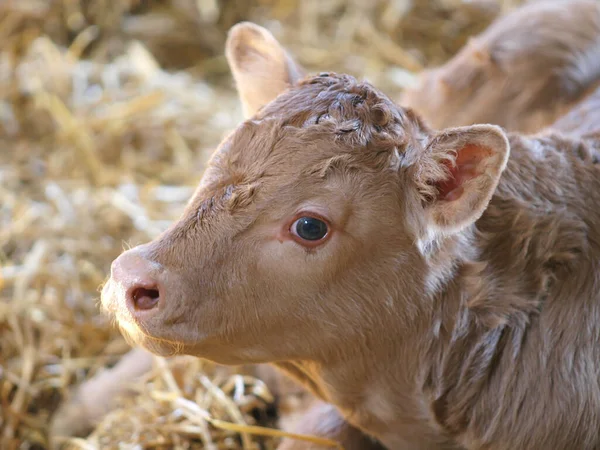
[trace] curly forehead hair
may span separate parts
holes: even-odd
[[[399,107],[384,94],[365,81],[359,81],[350,75],[331,73],[320,73],[319,75],[307,77],[281,95],[258,113],[257,118],[278,117],[283,126],[304,128],[330,121],[332,132],[339,138],[354,146],[376,146],[380,149],[394,150],[403,152],[412,139],[418,140],[421,133],[428,129],[411,110]]]
[[[428,130],[415,114],[394,104],[390,99],[367,82],[360,82],[350,75],[326,73],[306,78],[290,88],[264,107],[252,118],[241,124],[222,144],[211,160],[210,175],[205,182],[205,191],[213,192],[209,203],[198,209],[214,210],[225,205],[226,198],[229,209],[249,203],[255,193],[261,189],[266,179],[273,179],[285,172],[294,183],[294,174],[301,176],[316,175],[325,179],[330,173],[351,171],[374,172],[411,166],[422,152]],[[290,164],[292,157],[299,154],[303,164]]]

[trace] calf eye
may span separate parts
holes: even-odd
[[[306,241],[317,241],[323,239],[327,235],[328,231],[327,224],[321,220],[313,217],[301,217],[293,223],[290,230],[293,234]]]

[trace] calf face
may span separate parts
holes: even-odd
[[[375,332],[379,334],[390,316],[396,330],[409,327],[424,298],[443,277],[429,253],[442,238],[459,232],[479,218],[493,194],[508,157],[508,143],[501,129],[493,126],[475,126],[435,132],[427,128],[413,112],[400,108],[372,86],[346,75],[324,73],[296,83],[288,70],[270,71],[279,78],[265,85],[289,87],[226,138],[212,158],[196,192],[178,222],[152,242],[126,251],[113,263],[111,277],[101,294],[104,308],[114,314],[125,333],[137,343],[158,354],[189,353],[227,364],[292,360],[330,360]],[[242,97],[254,99],[244,106],[251,114],[274,93],[243,95],[245,86],[260,90],[261,83],[256,81],[256,57],[275,67],[287,67],[291,60],[279,58],[264,39],[248,50],[238,38],[254,27],[245,25],[233,31],[227,48]]]

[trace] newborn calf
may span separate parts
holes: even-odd
[[[596,88],[600,80],[600,3],[594,0],[558,1],[532,2],[531,3],[498,20],[480,35],[474,38],[453,58],[441,67],[426,71],[420,77],[419,85],[404,92],[401,104],[410,106],[424,116],[430,125],[439,128],[484,123],[493,123],[511,130],[526,132],[535,132],[548,125],[571,109]]]
[[[273,363],[305,385],[315,396],[335,406],[327,417],[337,414],[389,448],[590,449],[600,445],[599,327],[600,315],[600,172],[595,139],[572,139],[549,131],[533,138],[509,134],[493,124],[432,130],[413,111],[399,107],[375,88],[350,76],[327,73],[297,81],[288,72],[262,71],[257,76],[284,74],[278,85],[292,84],[257,112],[258,103],[245,105],[251,116],[220,145],[180,220],[154,241],[124,252],[113,264],[111,276],[102,293],[102,304],[134,342],[158,354],[186,353],[226,364]],[[232,41],[228,50],[240,89],[255,88],[256,64],[247,63],[257,57]]]

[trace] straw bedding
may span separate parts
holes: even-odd
[[[46,449],[49,419],[71,387],[114,364],[129,348],[109,321],[97,312],[98,288],[107,275],[111,261],[125,248],[151,239],[177,217],[201,175],[205,161],[225,133],[241,121],[241,112],[222,51],[227,29],[240,20],[253,20],[270,28],[310,70],[331,69],[366,77],[394,96],[425,66],[442,62],[512,3],[489,1],[464,3],[457,0],[372,1],[352,0],[264,0],[242,1],[195,0],[6,0],[0,3],[0,449]],[[278,437],[260,437],[252,426],[275,426],[268,409],[273,400],[262,382],[193,358],[157,359],[154,370],[133,386],[136,394],[122,400],[89,437],[70,440],[74,448],[272,449]]]

